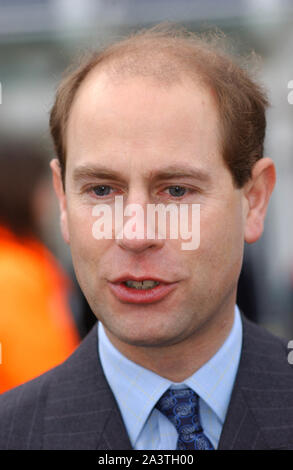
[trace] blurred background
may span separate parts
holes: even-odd
[[[293,106],[288,103],[289,81],[293,79],[293,0],[179,0],[0,0],[0,80],[1,84],[0,125],[0,142],[9,144],[1,147],[0,164],[5,150],[8,155],[17,153],[16,146],[27,149],[31,147],[47,164],[53,153],[48,128],[48,118],[57,85],[64,71],[82,52],[96,48],[131,31],[167,20],[177,22],[193,31],[204,31],[216,26],[231,37],[236,49],[245,54],[253,50],[263,58],[258,77],[267,88],[272,106],[269,110],[265,154],[274,159],[277,169],[278,182],[271,201],[263,237],[256,244],[246,246],[244,264],[239,287],[239,304],[250,318],[266,327],[274,333],[289,339],[293,339],[293,221],[292,212],[293,190],[293,134],[292,130]],[[42,190],[38,187],[31,199],[38,226],[27,236],[37,238],[45,249],[49,252],[56,270],[60,270],[72,286],[62,294],[68,297],[67,334],[76,338],[60,356],[59,360],[71,351],[93,324],[94,319],[75,281],[68,248],[63,241],[59,229],[58,208],[48,176],[42,179]],[[1,255],[0,251],[0,276],[4,278],[1,291],[5,291],[6,264],[1,272]],[[21,199],[20,183],[13,180],[11,184]],[[14,167],[21,176],[23,171],[15,159]],[[16,250],[10,238],[10,250],[15,254]],[[23,267],[20,261],[15,260],[19,270]],[[7,250],[7,232],[3,249]],[[5,312],[0,304],[0,317]],[[8,167],[2,166],[0,171],[6,172]],[[68,328],[69,317],[74,320]],[[9,148],[13,141],[14,149]]]

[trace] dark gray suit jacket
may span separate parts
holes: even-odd
[[[0,449],[86,449],[113,450],[131,449],[131,445],[115,400],[103,373],[97,352],[97,335],[95,326],[69,359],[62,364],[37,378],[0,396]],[[219,444],[219,449],[293,449],[293,371],[287,360],[288,352],[285,343],[242,317],[243,323],[243,345],[240,363],[231,399]]]

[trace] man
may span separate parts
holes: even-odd
[[[89,304],[99,321],[74,354],[63,365],[0,397],[0,448],[65,449],[247,449],[293,448],[292,428],[293,375],[287,360],[286,344],[246,320],[235,305],[237,284],[242,262],[244,242],[253,243],[261,237],[267,205],[275,183],[275,172],[272,160],[263,156],[266,99],[263,91],[229,56],[204,39],[167,29],[154,28],[121,41],[96,54],[67,77],[60,86],[51,115],[51,129],[58,157],[51,162],[55,189],[59,199],[63,237],[70,246],[77,278]],[[117,223],[116,214],[104,220],[104,238],[94,236],[97,211],[101,205],[113,215],[118,195],[125,206],[134,204],[146,210],[150,204],[175,205],[178,209],[200,205],[200,242],[196,249],[182,249],[183,235],[161,237],[156,224],[156,237],[147,237],[148,228],[138,217],[128,234]],[[116,225],[107,230],[105,225],[114,219]]]

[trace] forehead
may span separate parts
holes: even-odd
[[[219,142],[218,109],[212,94],[206,87],[189,79],[180,80],[171,84],[161,83],[150,77],[132,77],[113,80],[104,72],[92,71],[82,84],[78,91],[72,106],[67,129],[67,166],[83,163],[87,160],[107,159],[108,164],[117,164],[125,158],[156,166],[167,159],[172,164],[189,160],[195,156],[205,158],[207,163],[215,158],[215,154],[219,155]]]

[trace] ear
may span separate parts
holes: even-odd
[[[68,226],[68,219],[67,212],[66,197],[63,184],[60,165],[58,159],[51,159],[50,166],[52,171],[53,183],[54,188],[59,201],[60,215],[61,232],[66,243],[69,244],[70,240]]]
[[[252,243],[258,240],[261,236],[263,232],[265,217],[270,197],[275,185],[276,177],[275,167],[273,161],[269,158],[262,158],[256,162],[252,170],[252,174],[251,178],[244,187],[245,207],[246,207],[244,236],[246,243]]]

